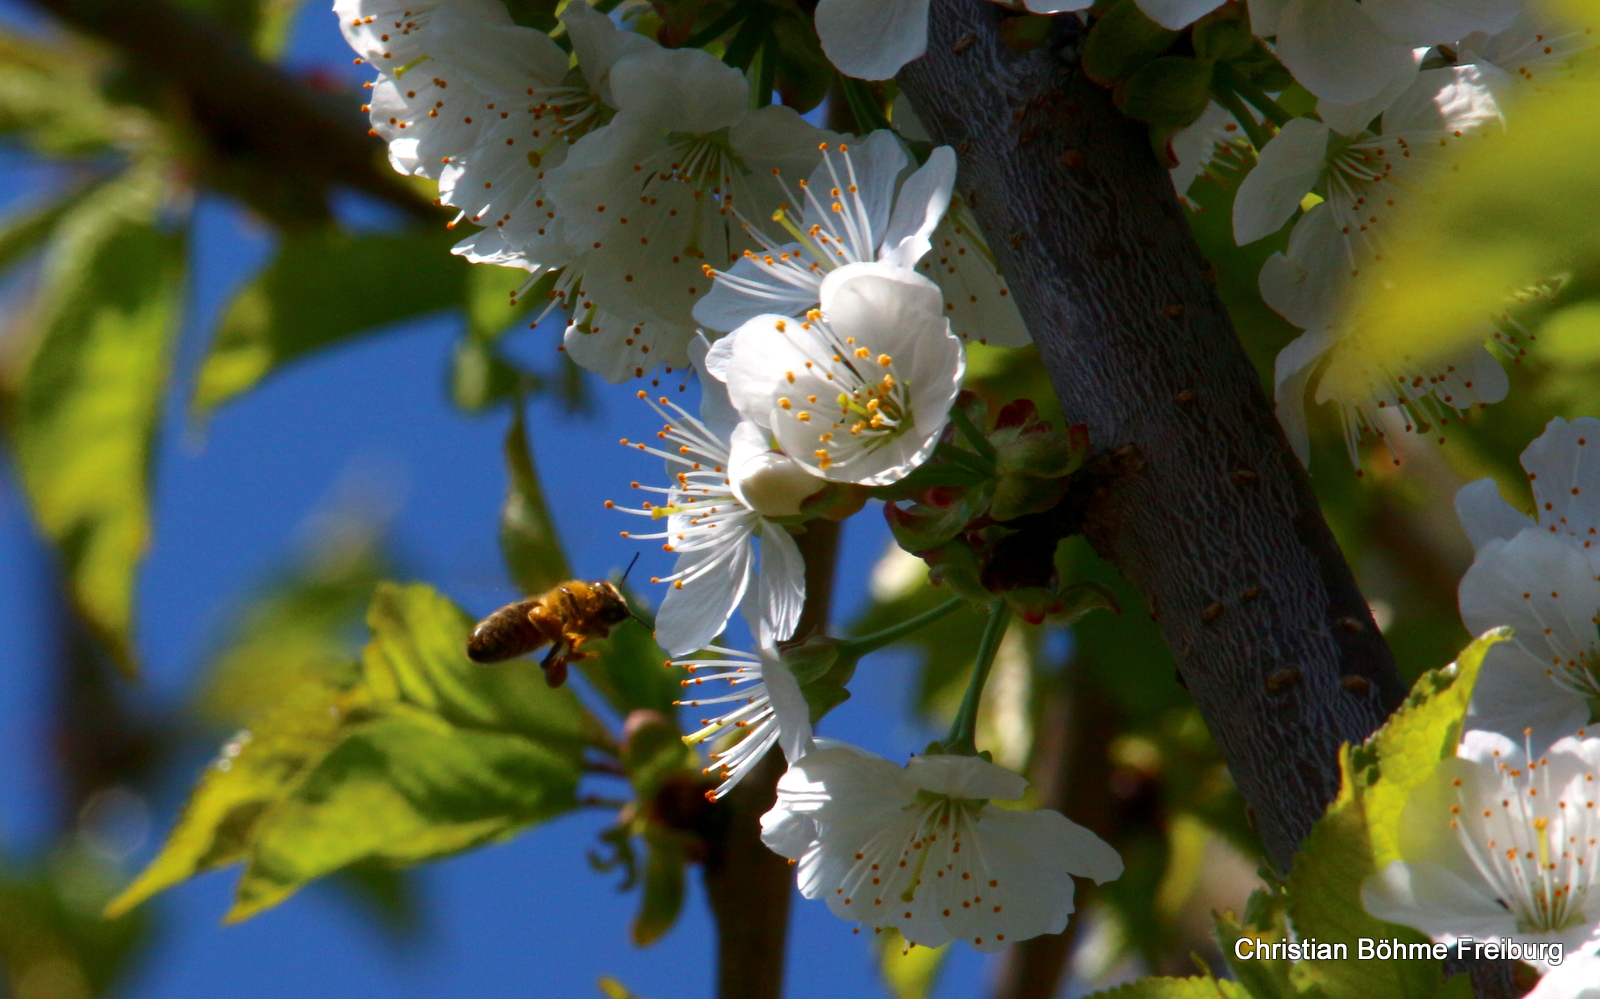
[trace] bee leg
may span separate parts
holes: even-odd
[[[528,612],[527,617],[529,622],[541,635],[545,641],[553,646],[560,647],[568,637],[564,633],[564,622],[557,616],[540,607],[536,606]]]
[[[579,648],[587,641],[589,636],[574,632],[569,632],[563,636],[569,651],[566,657],[569,661],[573,661],[597,657],[598,654],[593,652],[579,652]]]
[[[551,688],[557,688],[563,686],[568,674],[568,657],[564,642],[557,641],[541,661],[540,666],[544,672],[547,685]]]

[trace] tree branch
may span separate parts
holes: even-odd
[[[311,221],[326,210],[322,202],[329,185],[345,185],[383,200],[420,219],[434,221],[439,214],[415,190],[381,164],[382,144],[369,136],[353,109],[345,116],[329,110],[327,101],[280,69],[257,58],[240,37],[203,17],[162,0],[33,0],[71,27],[99,38],[125,53],[140,72],[169,80],[181,89],[208,150],[208,181],[249,201],[276,221]]]
[[[1009,282],[1070,422],[1086,422],[1092,442],[1114,469],[1089,505],[1084,530],[1096,548],[1144,593],[1184,678],[1230,766],[1272,861],[1282,871],[1339,786],[1337,747],[1368,736],[1406,691],[1361,595],[1211,283],[1165,170],[1154,160],[1145,128],[1119,115],[1106,92],[1076,73],[1073,61],[1084,30],[1074,17],[1056,17],[1049,43],[1022,53],[999,40],[1002,8],[975,0],[933,0],[927,54],[901,71],[899,81],[936,141],[954,145],[960,162],[959,193],[970,203]]]
[[[730,813],[722,836],[712,846],[704,868],[705,884],[717,926],[719,999],[777,999],[781,997],[792,877],[791,864],[761,843],[759,819],[775,803],[775,785],[786,766],[782,751],[775,747],[722,801]],[[795,638],[802,639],[826,626],[831,606],[840,524],[827,520],[813,520],[796,540],[805,561],[807,596]]]

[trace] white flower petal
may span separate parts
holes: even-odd
[[[1028,783],[1021,775],[977,757],[957,755],[917,755],[906,766],[907,775],[922,788],[934,793],[957,798],[1014,800],[1023,797]]]
[[[1164,27],[1175,30],[1184,28],[1220,5],[1212,0],[1137,0],[1139,8],[1152,20]]]
[[[600,13],[590,3],[567,3],[559,18],[565,24],[581,69],[591,90],[610,106],[617,107],[610,85],[611,70],[621,58],[657,47],[655,42],[638,33],[619,29],[610,17]]]
[[[754,579],[753,553],[748,543],[735,544],[682,553],[674,565],[674,573],[691,572],[716,561],[717,567],[680,586],[670,587],[657,613],[655,639],[662,649],[672,656],[683,655],[708,646],[722,630]]]
[[[1561,965],[1544,974],[1524,999],[1600,999],[1600,957],[1591,952],[1566,955]]]
[[[620,111],[632,113],[661,132],[707,133],[737,124],[749,111],[749,90],[744,74],[701,49],[650,49],[627,56],[612,67],[610,75],[611,92]]]
[[[1498,485],[1493,478],[1484,478],[1462,487],[1456,494],[1454,505],[1461,525],[1474,549],[1481,549],[1486,542],[1493,539],[1510,540],[1524,529],[1535,526],[1534,521],[1519,512],[1502,498]]]
[[[901,188],[883,238],[879,258],[882,262],[906,268],[914,267],[931,248],[931,235],[948,208],[956,174],[956,162],[953,150],[946,145],[934,149],[926,162],[909,177]]]
[[[1258,164],[1241,183],[1234,202],[1233,217],[1235,241],[1243,245],[1275,233],[1292,216],[1304,197],[1316,183],[1327,161],[1330,130],[1326,124],[1307,118],[1294,118],[1261,150]]]
[[[784,641],[793,636],[802,611],[806,593],[804,561],[794,540],[782,526],[768,524],[764,527],[760,536],[761,544],[759,586],[761,618],[759,631],[770,634],[770,641]]]
[[[1275,360],[1275,385],[1276,411],[1281,425],[1302,465],[1309,466],[1309,435],[1305,413],[1307,391],[1311,375],[1316,363],[1333,344],[1333,337],[1328,330],[1315,330],[1304,333],[1282,349]]]
[[[798,883],[806,898],[824,898],[835,915],[876,927],[895,926],[910,942],[933,947],[960,937],[984,952],[1064,927],[1072,908],[1073,873],[1107,880],[1121,874],[1121,859],[1097,837],[1052,811],[1013,811],[944,794],[942,787],[971,793],[992,786],[1020,792],[1021,777],[995,778],[993,765],[974,758],[918,757],[905,770],[854,747],[819,739],[813,751],[793,764],[778,784],[777,803],[763,819],[764,840],[787,856],[799,858]],[[814,842],[801,843],[805,832],[814,832]]]
[[[1252,29],[1257,36],[1268,38],[1278,34],[1278,23],[1282,12],[1289,0],[1248,0],[1248,8]]]
[[[975,223],[963,204],[953,200],[951,208],[932,234],[932,250],[923,257],[915,269],[938,284],[945,301],[945,315],[954,333],[963,341],[975,341],[992,346],[1023,347],[1033,342],[1007,283],[995,266],[991,252],[978,234]]]
[[[1548,531],[1568,534],[1584,542],[1600,537],[1600,470],[1600,418],[1582,417],[1569,422],[1557,416],[1549,422],[1544,433],[1522,453],[1521,462],[1529,477],[1534,492],[1540,525]]]
[[[820,0],[815,11],[815,25],[823,50],[833,64],[848,76],[869,80],[884,80],[892,77],[907,63],[921,56],[926,51],[929,0]]]
[[[562,83],[568,67],[568,55],[543,32],[513,24],[484,23],[476,9],[470,12],[453,3],[440,6],[430,23],[425,44],[429,54],[441,62],[456,66],[478,87],[487,93],[508,97],[515,94],[525,94],[526,89],[554,87]]]
[[[1393,861],[1363,884],[1361,895],[1365,909],[1378,919],[1413,927],[1430,936],[1451,938],[1471,936],[1477,939],[1491,939],[1510,934],[1516,923],[1490,894],[1446,869],[1430,864]]]
[[[1342,104],[1353,104],[1370,99],[1385,89],[1394,78],[1414,71],[1412,43],[1395,39],[1373,22],[1364,5],[1351,0],[1289,0],[1279,11],[1275,26],[1277,38],[1276,54],[1297,80],[1316,96]]]
[[[1341,135],[1353,137],[1366,129],[1378,115],[1382,114],[1414,83],[1415,75],[1395,74],[1378,94],[1366,100],[1352,104],[1341,104],[1326,100],[1318,100],[1316,108],[1317,114],[1333,131]]]
[[[749,257],[741,257],[725,273],[731,280],[716,280],[709,292],[695,304],[693,315],[698,323],[715,330],[731,331],[760,315],[767,314],[797,316],[816,306],[820,280],[815,284],[786,281],[759,265]],[[800,243],[788,243],[777,248],[779,253],[800,255]]]
[[[1442,42],[1452,42],[1476,31],[1496,33],[1509,27],[1522,7],[1522,0],[1363,0],[1363,6],[1376,24],[1391,36],[1414,45],[1430,45]]]

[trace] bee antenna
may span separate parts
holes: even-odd
[[[640,556],[640,552],[636,552],[621,577],[619,583],[625,583],[632,569],[637,562]]]

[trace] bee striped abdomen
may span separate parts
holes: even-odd
[[[528,654],[546,644],[549,639],[530,620],[529,613],[538,604],[539,600],[525,600],[501,608],[479,623],[469,637],[467,648],[469,658],[475,662],[485,664],[502,662]]]

